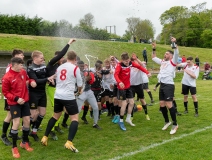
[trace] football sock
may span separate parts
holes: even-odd
[[[166,123],[168,123],[169,122],[168,113],[167,114],[168,111],[166,107],[167,106],[163,107],[160,107],[162,113]]]
[[[18,130],[15,130],[11,129],[11,133],[12,137],[13,148],[16,147],[17,147],[17,140],[18,134]]]
[[[153,98],[150,90],[149,92],[147,92],[151,100],[153,100]]]
[[[173,125],[177,125],[176,114],[175,110],[172,106],[170,109],[169,107],[169,111],[173,122]]]
[[[142,106],[144,110],[145,114],[148,114],[147,109],[147,105],[142,105]]]
[[[196,113],[198,113],[198,101],[196,102],[194,102],[195,112]]]
[[[10,123],[3,121],[2,134],[1,138],[2,136],[2,138],[6,137],[6,134],[9,127]]]
[[[55,118],[51,117],[48,123],[46,128],[45,135],[45,136],[49,137],[48,136],[55,124],[57,120]]]
[[[89,107],[89,106],[84,105],[83,116],[81,117],[85,118],[87,114]]]
[[[22,130],[23,134],[22,139],[23,137],[23,142],[29,142],[29,137],[28,139],[29,132],[29,128],[27,128],[23,126]]]
[[[184,102],[184,106],[186,111],[188,111],[188,107],[187,104],[188,106],[188,101],[186,102]]]
[[[78,122],[76,121],[72,121],[69,128],[68,140],[71,141],[73,141],[74,138],[78,129]]]

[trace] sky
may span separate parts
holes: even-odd
[[[200,3],[207,2],[206,9],[212,9],[212,0],[149,0],[89,0],[0,0],[0,14],[19,15],[24,14],[32,18],[37,15],[38,17],[42,17],[44,20],[48,20],[52,22],[58,21],[64,19],[70,22],[74,26],[79,24],[79,20],[84,17],[87,13],[91,13],[94,17],[95,20],[94,27],[105,29],[106,26],[116,26],[116,34],[122,36],[127,28],[127,24],[126,19],[132,17],[138,17],[142,20],[147,19],[152,22],[156,32],[155,37],[161,33],[162,27],[159,18],[162,13],[174,6],[184,6],[188,8],[195,5]],[[114,28],[112,27],[111,32],[114,33]],[[108,33],[110,31],[108,27]]]

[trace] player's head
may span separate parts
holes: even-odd
[[[105,59],[104,62],[104,68],[105,66],[108,70],[110,67],[110,60],[109,59]]]
[[[23,51],[18,49],[14,49],[12,53],[12,57],[18,57],[22,59],[24,59],[24,53],[23,55],[24,52]]]
[[[96,71],[97,70],[101,70],[102,68],[102,64],[104,63],[100,60],[97,60],[95,64]]]
[[[31,66],[33,60],[32,59],[28,59],[26,63],[27,65],[27,67]]]
[[[58,62],[59,65],[63,64],[64,57],[62,57]],[[56,57],[60,52],[61,51],[56,51],[55,54]]]
[[[80,61],[77,62],[77,66],[79,67],[80,71],[83,71],[84,69],[84,62],[80,60]]]
[[[116,62],[115,57],[110,59],[110,63],[112,66],[113,67],[117,66],[116,65]]]
[[[77,62],[76,58],[77,60],[77,54],[73,51],[69,51],[67,54],[67,61],[71,61],[72,63],[76,63]]]
[[[128,54],[129,53],[124,52],[123,54],[122,52],[121,58],[122,62],[125,66],[129,66],[130,58]]]
[[[18,57],[13,57],[11,60],[12,68],[14,71],[19,72],[23,69],[23,65],[24,63],[23,59],[22,59]]]
[[[193,57],[187,57],[187,64],[189,65],[193,65]]]
[[[37,50],[36,50],[32,52],[31,57],[33,61],[33,63],[37,64],[38,65],[44,64],[44,58],[43,53]]]
[[[173,57],[173,53],[174,55],[173,51],[169,50],[167,50],[164,55],[164,60],[167,61],[172,59]]]

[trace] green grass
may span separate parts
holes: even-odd
[[[72,153],[68,150],[65,150],[63,146],[67,138],[68,130],[64,129],[65,131],[64,135],[59,135],[59,141],[53,141],[50,137],[47,148],[36,142],[30,137],[34,150],[32,153],[28,153],[20,148],[21,157],[25,160],[30,159],[37,160],[44,159],[48,160],[55,159],[59,160],[78,159],[82,160],[111,159],[118,156],[122,156],[123,154],[139,150],[143,147],[147,147],[170,139],[180,137],[184,134],[188,134],[194,132],[194,131],[211,125],[211,99],[210,95],[211,93],[210,86],[212,81],[197,80],[197,94],[199,102],[199,117],[194,117],[194,109],[192,99],[189,97],[188,109],[189,107],[189,114],[180,116],[177,117],[179,126],[178,132],[174,135],[169,135],[170,128],[166,131],[162,131],[163,121],[162,115],[158,112],[159,107],[158,100],[158,91],[156,92],[152,91],[154,97],[156,101],[154,105],[147,108],[151,119],[150,121],[146,121],[143,111],[135,113],[133,121],[136,125],[134,128],[126,124],[127,130],[126,132],[120,130],[118,125],[113,124],[109,118],[104,113],[101,117],[99,124],[103,129],[101,130],[92,129],[92,120],[87,116],[89,123],[88,125],[83,124],[81,120],[80,120],[78,132],[74,140],[75,147],[79,150],[79,153]],[[136,154],[135,155],[123,158],[124,159],[129,159],[164,160],[169,159],[190,160],[211,159],[212,150],[211,152],[212,144],[210,140],[212,129],[207,129],[207,130],[169,142]],[[184,111],[182,95],[181,94],[181,83],[176,81],[176,88],[175,95],[178,108],[180,112]],[[6,146],[2,143],[0,143],[0,159],[12,159],[11,148]],[[47,114],[42,123],[42,129],[44,130],[37,132],[40,138],[43,136],[46,125],[53,112],[53,109],[48,102]],[[3,120],[7,112],[2,111],[0,114],[1,119]],[[147,94],[145,92],[146,100],[148,103],[150,100]],[[0,105],[3,109],[3,100],[0,100]],[[155,85],[150,85],[151,90]],[[178,79],[180,79],[180,74],[178,74]],[[2,128],[2,124],[0,124],[0,129]]]
[[[85,62],[86,60],[84,55],[89,54],[97,57],[102,60],[103,60],[111,55],[115,55],[119,58],[122,52],[126,52],[130,53],[135,52],[139,58],[143,59],[141,52],[145,46],[147,47],[148,57],[149,61],[148,68],[157,69],[158,65],[152,62],[151,57],[152,48],[150,44],[133,43],[121,42],[101,41],[93,40],[88,40],[78,39],[70,48],[76,52]],[[28,36],[9,34],[0,34],[0,50],[7,51],[11,51],[15,48],[23,49],[24,51],[28,51],[39,50],[43,52],[47,61],[53,56],[55,51],[60,50],[65,46],[69,39],[67,38],[44,37],[38,36]],[[180,55],[193,56],[194,58],[198,55],[201,63],[201,67],[203,67],[203,62],[209,62],[212,58],[212,50],[210,49],[197,48],[187,47],[179,47]],[[157,55],[162,58],[166,50],[170,49],[170,45],[165,45],[157,44]]]

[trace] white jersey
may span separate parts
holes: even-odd
[[[196,65],[190,66],[190,67],[186,64],[188,63],[181,63],[182,67],[184,67],[184,70],[187,70],[195,74],[196,78],[195,80],[194,78],[193,78],[184,71],[184,74],[182,80],[182,84],[193,87],[196,87],[196,80],[198,78],[199,74],[199,67]]]
[[[159,82],[167,84],[174,84],[173,78],[175,77],[174,74],[175,76],[175,72],[178,56],[179,54],[177,49],[175,49],[174,52],[173,59],[169,60],[170,61],[165,61],[157,57],[152,58],[152,60],[158,64],[162,65],[160,66],[160,70],[159,75],[160,73],[159,79],[160,77]]]
[[[113,91],[113,88],[112,90],[110,86],[113,85],[114,85],[115,81],[114,83],[114,73],[110,73],[108,74],[104,74],[102,77],[102,87],[105,89],[109,89],[107,90]]]
[[[110,67],[113,73],[112,75],[113,81],[114,86],[116,84],[118,83],[116,82],[114,74],[115,74],[115,69],[117,65],[114,67],[111,65],[111,67]]]
[[[136,85],[140,85],[142,82],[142,78],[143,72],[138,69],[134,67],[131,67],[130,74],[130,85],[134,85],[132,86]],[[144,74],[146,74],[145,72]]]
[[[75,99],[74,90],[75,92],[75,83],[76,85],[76,82],[78,87],[82,87],[82,77],[81,77],[79,68],[75,65],[69,62],[67,62],[58,67],[58,68],[56,72],[56,89],[55,93],[54,98],[64,100],[71,100]]]

